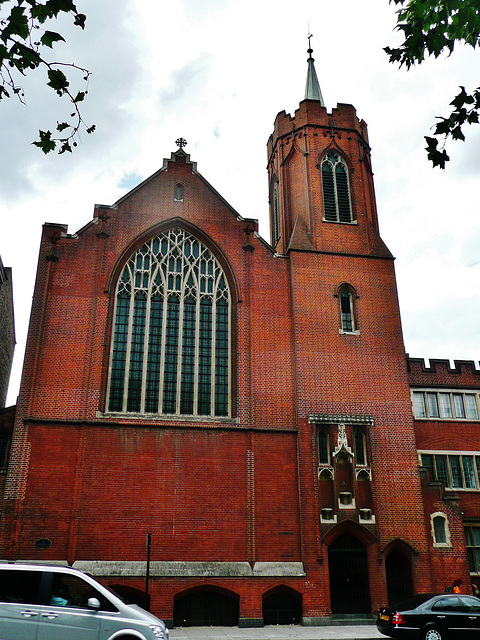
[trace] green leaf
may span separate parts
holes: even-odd
[[[83,29],[85,28],[86,16],[87,15],[81,14],[77,14],[75,17],[74,22],[75,26],[79,26]]]
[[[446,150],[439,151],[437,148],[438,144],[438,140],[430,137],[425,136],[425,140],[427,141],[427,145],[426,149],[428,158],[432,163],[433,167],[439,166],[440,168],[445,169],[445,165],[448,160],[449,162],[449,157],[445,151]]]
[[[72,12],[76,13],[76,7],[73,1],[71,0],[50,0],[52,4],[54,4],[58,7],[58,11],[64,12],[67,13]]]
[[[69,140],[65,140],[61,146],[58,152],[60,154],[62,154],[66,152],[67,151],[71,153],[72,153],[72,150]]]
[[[13,36],[18,36],[25,40],[28,36],[30,32],[28,20],[27,16],[24,13],[24,8],[20,6],[13,7],[9,17],[5,20],[6,24],[1,33],[2,40],[6,43]]]
[[[435,127],[435,135],[447,135],[450,131],[450,124],[449,119],[443,118],[441,118],[441,122],[437,123]]]
[[[87,92],[78,92],[76,96],[73,101],[73,102],[77,103],[83,101]]]
[[[479,116],[478,111],[474,110],[472,110],[469,114],[467,120],[468,123],[470,124],[479,122]]]
[[[32,48],[26,46],[20,42],[16,42],[9,51],[9,62],[10,66],[15,66],[18,70],[22,72],[26,69],[33,69],[38,67],[41,63],[41,59],[38,53]]]
[[[458,127],[453,128],[451,132],[451,135],[452,139],[456,140],[460,140],[464,141],[465,137],[462,131],[460,126],[456,126]]]
[[[461,86],[461,88],[460,86],[461,92],[449,103],[458,109],[460,109],[465,103],[468,96],[467,95],[465,91],[465,87]]]
[[[46,84],[56,91],[59,96],[63,96],[69,85],[69,83],[65,75],[61,70],[57,69],[48,69],[47,76],[48,74],[49,82]]]
[[[50,48],[53,48],[53,43],[56,42],[61,41],[65,42],[65,39],[59,34],[55,32],[49,31],[45,31],[42,37],[41,38],[41,43],[46,46]]]
[[[55,141],[51,137],[51,131],[43,131],[39,130],[39,140],[33,142],[32,144],[38,147],[46,154],[47,154],[55,149],[56,145]]]

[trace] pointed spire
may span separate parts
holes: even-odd
[[[312,54],[313,50],[310,45],[310,41],[312,34],[308,36],[309,43],[309,47],[307,52],[309,52],[307,77],[305,91],[305,99],[320,101],[321,106],[325,106],[317,75],[314,64],[314,59],[312,58]]]

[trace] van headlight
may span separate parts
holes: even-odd
[[[155,625],[150,625],[150,628],[155,638],[159,638],[163,640],[168,640],[169,636],[169,633],[167,628],[162,628],[161,626]]]

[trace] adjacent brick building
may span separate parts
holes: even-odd
[[[5,407],[11,368],[12,364],[15,345],[12,280],[12,269],[4,266],[0,256],[0,409]]]
[[[0,256],[0,497],[3,493],[5,483],[12,432],[14,423],[15,407],[5,407],[10,376],[15,346],[14,309],[13,303],[12,274],[11,268],[4,266]]]
[[[452,372],[441,362],[429,368],[405,356],[393,260],[379,233],[367,128],[350,104],[340,104],[329,114],[323,104],[310,50],[306,94],[294,116],[278,113],[268,145],[271,244],[259,237],[256,220],[243,219],[201,175],[178,139],[178,147],[161,169],[113,205],[96,205],[93,220],[73,235],[61,224],[44,225],[10,464],[4,496],[0,555],[5,558],[69,562],[109,582],[144,587],[147,533],[152,535],[150,586],[153,611],[171,623],[259,625],[278,622],[316,624],[333,614],[369,615],[383,603],[413,592],[442,589],[456,577],[469,589],[480,549],[478,410],[479,372],[468,362]],[[445,458],[451,446],[459,455]],[[437,392],[438,416],[433,416]],[[412,386],[416,410],[412,414]]]

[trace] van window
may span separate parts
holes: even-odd
[[[51,597],[50,606],[56,606],[82,608],[87,608],[88,599],[93,597],[99,599],[102,611],[117,611],[112,603],[87,582],[77,576],[64,573],[52,573]]]
[[[33,605],[46,604],[42,601],[40,588],[42,573],[41,571],[28,571],[8,570],[0,570],[0,602],[29,604]]]

